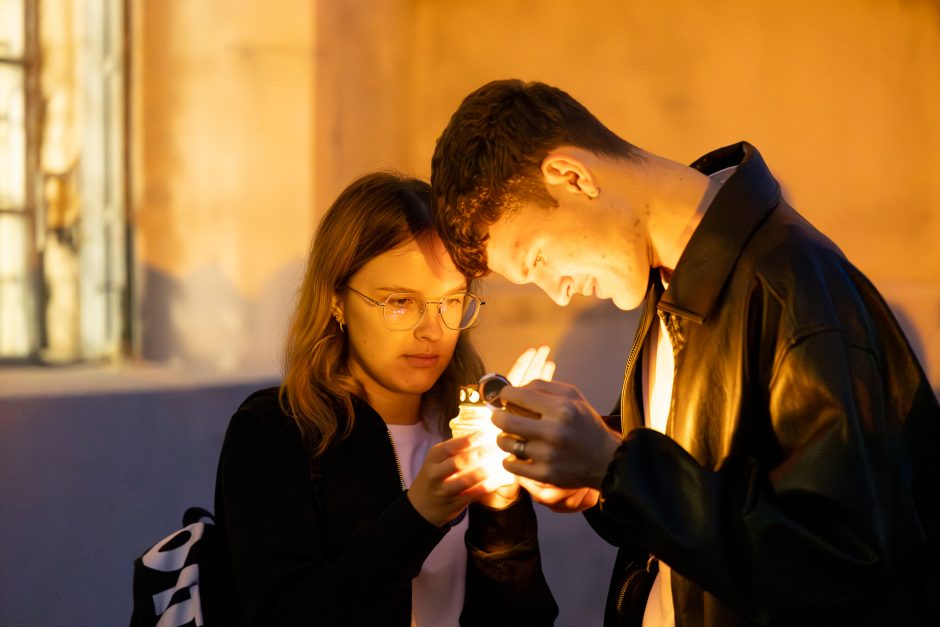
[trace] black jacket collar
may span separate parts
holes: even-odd
[[[738,167],[720,189],[688,243],[680,258],[669,285],[658,305],[661,309],[700,323],[707,318],[739,255],[756,227],[781,200],[781,190],[756,148],[745,141],[714,151],[698,159],[691,166],[707,175],[732,166]]]

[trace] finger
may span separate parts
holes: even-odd
[[[524,385],[540,377],[550,351],[550,347],[546,345],[541,345],[536,350],[525,372],[524,378],[520,385]]]
[[[562,513],[568,513],[586,510],[594,506],[597,502],[599,494],[596,490],[589,488],[583,488],[574,492],[568,497],[552,505],[547,506],[554,511]]]
[[[548,476],[549,469],[547,465],[541,462],[535,461],[520,461],[513,456],[509,456],[503,462],[503,467],[507,470],[519,476],[539,481],[545,480]]]
[[[578,400],[580,400],[584,398],[580,391],[576,386],[564,382],[535,379],[528,384],[525,388],[527,390],[541,392],[549,395]],[[517,388],[507,386],[504,390],[516,389]]]
[[[500,391],[500,398],[505,407],[515,406],[523,409],[514,413],[520,414],[526,411],[535,413],[541,416],[560,416],[559,411],[564,410],[571,418],[575,414],[581,414],[583,410],[589,408],[588,413],[593,410],[577,389],[573,386],[566,384],[537,380],[532,382],[524,388],[519,388],[507,386]]]
[[[573,509],[586,509],[594,506],[599,499],[599,491],[592,488],[584,488],[579,490],[576,496],[574,495],[567,500],[567,504]]]
[[[485,479],[463,490],[459,495],[461,498],[465,498],[469,501],[474,501],[488,494],[488,490]]]
[[[544,438],[549,429],[555,426],[542,420],[517,415],[503,410],[494,410],[491,417],[493,424],[500,428],[504,433],[531,440]],[[502,437],[501,435],[497,440],[498,446]],[[504,448],[501,444],[499,448]]]
[[[532,360],[536,353],[536,347],[529,347],[521,353],[508,373],[507,378],[513,386],[518,386],[523,385],[523,378]]]
[[[553,361],[548,361],[543,365],[541,376],[537,377],[545,381],[552,381],[556,368],[556,363]]]
[[[534,480],[529,478],[519,477],[519,484],[528,491],[536,501],[547,505],[555,505],[569,497],[572,493],[572,489],[568,488],[560,488],[552,484]]]
[[[480,466],[486,460],[487,447],[481,446],[475,446],[475,447],[461,451],[453,457],[454,465],[457,471],[460,471]]]
[[[548,484],[536,481],[526,478],[520,479],[520,483],[526,490],[530,492],[541,491],[555,488],[555,486]]]
[[[496,442],[498,447],[507,453],[513,453],[513,450],[517,443],[521,441],[528,441],[513,434],[507,433],[501,433],[497,438]]]
[[[456,455],[461,452],[473,448],[478,445],[479,433],[470,433],[470,434],[445,440],[431,447],[428,452],[426,459],[436,463]]]
[[[462,494],[466,491],[481,483],[485,482],[487,475],[484,469],[480,467],[473,468],[456,472],[449,476],[441,482],[441,488],[442,494],[448,498],[452,498]]]

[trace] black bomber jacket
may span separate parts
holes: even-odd
[[[417,576],[426,557],[449,530],[432,525],[414,509],[403,490],[391,438],[383,420],[368,404],[354,397],[355,420],[350,434],[321,455],[314,474],[297,426],[280,408],[275,387],[252,394],[233,416],[225,436],[218,469],[215,505],[217,522],[224,535],[236,594],[223,625],[273,626],[302,625],[369,626],[407,626],[411,624],[412,579]],[[542,573],[535,512],[528,494],[522,489],[520,500],[504,510],[494,510],[475,503],[469,506],[469,525],[465,538],[468,554],[464,606],[460,621],[462,626],[550,625],[559,611]]]
[[[587,517],[601,535],[621,547],[608,599],[607,625],[621,624],[624,577],[652,555],[669,565],[677,627],[760,625],[940,625],[940,406],[910,346],[878,291],[835,247],[782,199],[780,187],[753,146],[743,142],[705,155],[692,166],[707,174],[736,165],[685,248],[664,294],[659,280],[652,280],[644,317],[628,360],[618,422],[625,436],[603,483],[600,503]],[[675,350],[675,376],[666,436],[643,427],[641,362],[651,324],[657,315],[664,320]]]

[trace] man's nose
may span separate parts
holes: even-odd
[[[567,306],[570,302],[572,294],[573,280],[569,277],[562,277],[558,279],[547,281],[540,276],[535,281],[538,286],[554,301],[561,306]]]

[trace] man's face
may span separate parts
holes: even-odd
[[[561,201],[557,207],[546,209],[524,204],[517,212],[502,218],[490,227],[487,245],[488,267],[516,284],[534,283],[559,305],[567,305],[575,294],[611,299],[618,308],[628,310],[636,308],[645,297],[650,267],[647,241],[640,220],[634,220],[632,228],[618,228],[604,217],[614,215],[598,206],[587,211],[583,205]]]

